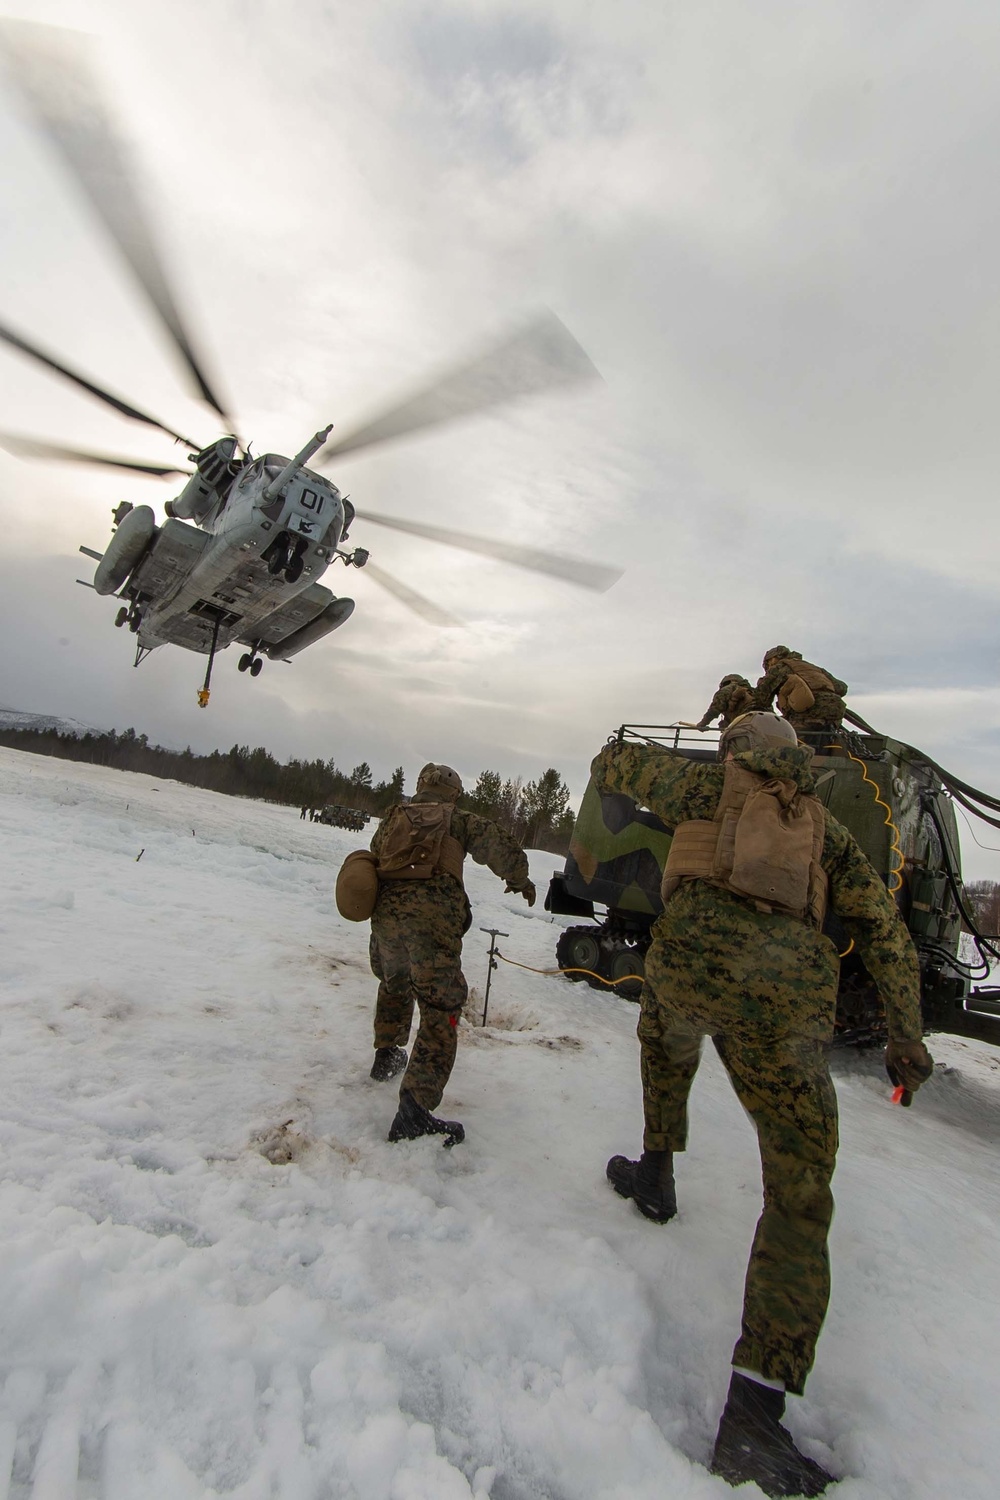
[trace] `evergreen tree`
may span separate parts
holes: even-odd
[[[472,792],[467,794],[464,801],[469,810],[492,820],[496,820],[500,807],[502,792],[502,782],[499,772],[487,770],[480,773],[475,787]]]
[[[496,816],[496,820],[511,836],[520,841],[523,829],[522,806],[523,780],[519,777],[506,780],[501,790]]]
[[[569,798],[568,788],[555,768],[548,768],[536,782],[530,782],[523,790],[521,801],[521,818],[524,830],[524,842],[530,847],[546,847],[566,811]]]
[[[372,790],[372,772],[368,761],[363,761],[354,768],[350,775],[350,781],[354,786],[366,790]]]

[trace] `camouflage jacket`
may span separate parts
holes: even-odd
[[[914,945],[882,880],[849,831],[824,808],[826,827],[821,863],[829,879],[830,906],[843,923],[877,985],[885,1006],[890,1036],[909,1040],[922,1036],[919,967]],[[606,745],[592,764],[592,773],[600,790],[623,793],[658,816],[670,829],[689,819],[713,819],[723,790],[724,765],[693,761],[677,751],[629,742]],[[724,914],[737,950],[740,927],[766,928],[780,943],[829,942],[791,917],[759,913],[752,902],[700,880],[688,882],[691,894],[682,904],[682,891],[672,898],[658,924],[684,941],[683,922],[697,921],[697,907],[717,919]],[[804,793],[814,791],[810,752],[798,746],[780,750],[742,752],[733,759],[761,775],[793,780]]]
[[[847,684],[822,668],[815,668],[814,664],[804,663],[800,654],[778,657],[758,681],[754,690],[753,707],[758,710],[769,710],[784,684],[790,676],[799,674],[800,666],[813,667],[829,679],[832,690],[814,689],[815,702],[810,709],[798,712],[786,710],[784,715],[792,725],[827,724],[841,724],[846,706],[843,695],[847,693]]]
[[[734,717],[747,711],[754,706],[754,693],[746,679],[739,682],[720,684],[708,708],[698,724],[698,728],[704,730],[717,718],[721,716],[720,728],[725,728]]]
[[[529,878],[527,857],[516,841],[495,823],[476,814],[456,808],[451,817],[450,835],[458,841],[466,855],[470,855],[477,863],[485,865],[498,877],[516,889],[522,888]],[[377,856],[381,851],[382,840],[388,820],[394,809],[390,808],[383,817],[371,840],[370,848]],[[440,799],[419,794],[413,801],[435,801]],[[451,882],[450,876],[437,876],[432,878],[435,884],[440,880]]]

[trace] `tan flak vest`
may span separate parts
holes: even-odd
[[[806,712],[814,706],[816,692],[838,693],[837,686],[826,673],[814,665],[796,658],[786,658],[794,670],[778,690],[777,701],[781,713],[785,714],[789,709],[793,712]]]
[[[766,778],[730,760],[726,763],[723,791],[714,819],[682,822],[674,833],[661,884],[661,896],[665,905],[683,880],[698,878],[754,901],[759,910],[790,915],[821,930],[827,906],[828,878],[820,863],[826,828],[823,806],[817,797],[800,792],[793,781]]]
[[[428,878],[442,873],[452,875],[462,886],[465,852],[463,846],[450,832],[453,804],[413,802],[395,807],[389,817],[379,857],[377,872],[380,881]]]

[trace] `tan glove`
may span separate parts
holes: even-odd
[[[536,899],[536,888],[534,884],[531,880],[527,880],[520,888],[508,883],[505,888],[505,893],[515,893],[523,895],[529,907],[534,906]]]
[[[933,1060],[922,1040],[890,1039],[885,1051],[885,1065],[890,1081],[897,1087],[902,1086],[904,1091],[900,1102],[907,1107],[910,1103],[914,1092],[931,1077],[933,1070]]]

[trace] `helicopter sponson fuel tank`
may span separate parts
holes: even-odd
[[[125,515],[116,530],[96,570],[93,585],[97,593],[104,596],[117,593],[149,548],[156,531],[155,515],[151,506],[141,505],[132,509]]]

